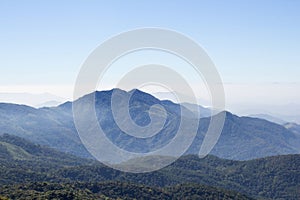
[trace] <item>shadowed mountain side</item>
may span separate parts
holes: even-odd
[[[85,121],[91,119],[91,115],[84,110],[87,108],[92,108],[91,101],[95,99],[95,107],[97,119],[109,140],[113,141],[114,144],[126,150],[136,152],[147,152],[159,149],[172,141],[178,130],[181,118],[189,123],[183,127],[184,133],[190,136],[193,132],[192,125],[198,123],[193,113],[177,104],[167,101],[161,101],[148,94],[138,90],[133,90],[129,92],[123,91],[119,89],[97,92],[89,94],[75,101],[82,109],[78,111],[82,114],[86,113]],[[0,129],[2,134],[7,133],[19,136],[30,140],[39,144],[50,146],[64,152],[68,152],[78,156],[91,158],[91,156],[82,144],[77,132],[73,119],[72,102],[67,102],[57,107],[35,109],[27,106],[11,104],[0,104]],[[217,144],[211,153],[220,157],[232,159],[245,160],[275,155],[290,154],[295,154],[299,153],[300,141],[300,135],[290,130],[283,126],[261,119],[246,117],[239,117],[227,112],[224,128]],[[143,127],[149,125],[151,121],[150,114],[158,119],[153,125],[150,130],[156,131],[158,129],[157,134],[148,138],[136,138],[123,132],[114,119],[111,106],[111,98],[114,91],[120,100],[131,97],[129,101],[129,112],[132,119],[136,124]],[[211,118],[202,118],[197,133],[196,138],[188,151],[188,154],[198,154],[198,153]],[[166,120],[161,130],[157,127],[164,118]],[[90,126],[87,122],[87,130],[94,128],[95,125]],[[151,111],[154,104],[160,106]],[[126,128],[130,130],[130,126],[123,122]],[[165,110],[166,118],[162,117],[163,110]],[[142,131],[133,134],[143,135]],[[127,107],[124,103],[123,107]]]
[[[39,144],[45,145],[56,148],[64,152],[69,152],[84,157],[89,155],[89,154],[82,145],[75,128],[71,111],[71,107],[67,108],[64,105],[60,107],[46,108],[37,109],[30,107],[22,105],[8,104],[0,103],[0,129],[2,134],[7,133],[19,136],[30,140]]]
[[[300,139],[299,135],[291,131],[280,125],[264,120],[256,118],[244,117],[239,117],[227,112],[224,127],[220,137],[216,145],[212,151],[211,154],[222,158],[238,160],[246,160],[255,158],[259,158],[276,155],[296,154],[300,153]],[[188,153],[193,154],[199,151],[203,137],[199,133],[188,152]],[[200,125],[199,127],[200,133],[203,133],[207,131],[207,126],[209,123],[209,118],[204,118],[200,120]]]

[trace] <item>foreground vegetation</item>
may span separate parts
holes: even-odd
[[[211,199],[231,199],[245,200],[252,199],[238,193],[215,188],[201,185],[177,185],[172,187],[160,188],[127,183],[115,182],[89,183],[76,182],[63,184],[42,182],[43,183],[29,183],[25,184],[4,186],[0,192],[3,197],[14,199],[60,199],[69,200],[76,199],[80,200],[89,199],[154,199]]]
[[[237,191],[253,198],[289,199],[300,199],[300,155],[294,155],[278,156],[248,161],[235,161],[220,159],[211,155],[201,160],[196,156],[184,156],[170,166],[156,172],[139,174],[124,173],[107,167],[95,161],[79,158],[53,150],[49,148],[33,144],[23,139],[13,136],[5,135],[0,137],[0,195],[14,199],[24,198],[31,199],[35,198],[40,199],[55,198],[59,199],[76,198],[80,199],[111,198],[133,198],[136,194],[141,199],[151,197],[167,199],[189,197],[188,199],[196,199],[204,197],[216,199],[216,194],[221,199],[248,198],[229,190]]]

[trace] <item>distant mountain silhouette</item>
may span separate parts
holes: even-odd
[[[281,119],[277,117],[272,116],[267,114],[253,114],[248,116],[250,117],[264,119],[269,121],[272,122],[282,125],[286,123],[288,123],[282,119]]]
[[[295,123],[287,123],[283,125],[285,126],[283,127],[285,127],[289,130],[295,133],[300,135],[300,125]]]
[[[54,107],[59,105],[63,102],[56,101],[52,100],[54,101],[47,101],[36,105],[37,108],[50,107]]]
[[[188,103],[183,103],[179,104],[181,105],[188,109],[194,113],[196,114],[194,115],[199,115],[199,113],[201,118],[206,117],[211,117],[209,116],[213,115],[213,111],[210,109],[199,105]]]
[[[27,93],[0,93],[0,102],[5,103],[9,103],[20,104],[30,106],[37,108],[42,107],[56,106],[65,101],[65,99],[61,97],[48,93],[35,94]]]

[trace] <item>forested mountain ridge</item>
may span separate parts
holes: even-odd
[[[54,186],[60,189],[51,192],[63,192],[67,188],[73,188],[72,192],[80,191],[84,188],[89,188],[90,183],[101,184],[108,181],[113,183],[118,182],[123,184],[130,183],[137,184],[138,187],[153,187],[163,191],[165,187],[170,187],[178,191],[197,191],[204,189],[210,191],[201,185],[206,185],[229,190],[238,191],[243,194],[256,198],[287,199],[300,199],[300,155],[295,155],[277,156],[247,161],[238,161],[226,160],[211,156],[201,159],[194,155],[184,156],[169,166],[156,172],[139,174],[126,173],[115,170],[105,166],[95,161],[76,157],[71,155],[65,154],[49,148],[34,144],[18,137],[5,135],[0,138],[0,182],[2,186],[0,189],[0,194],[7,194],[12,191],[16,191],[16,195],[21,194],[19,189],[25,187],[23,191],[35,189],[31,188],[34,182],[50,182],[55,183]],[[79,188],[75,187],[78,181],[82,184]],[[176,189],[177,184],[182,185]],[[180,195],[180,192],[175,193]]]

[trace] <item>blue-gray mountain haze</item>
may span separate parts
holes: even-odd
[[[95,106],[99,123],[102,127],[108,138],[120,147],[133,152],[147,152],[161,147],[168,143],[175,135],[181,116],[193,124],[197,119],[193,110],[167,100],[162,101],[156,98],[151,95],[138,90],[133,90],[128,92],[118,89],[113,90],[97,92],[92,93],[80,98],[75,102],[84,107],[89,102],[88,99],[95,96]],[[81,157],[92,157],[82,144],[74,124],[72,109],[72,102],[67,102],[56,107],[36,109],[28,106],[3,103],[0,104],[0,130],[1,134],[7,133],[19,136],[30,140],[36,143],[49,146],[64,152],[68,152]],[[295,126],[284,126],[261,119],[248,117],[240,117],[227,112],[224,128],[218,141],[211,154],[222,158],[240,160],[246,160],[274,155],[295,154],[300,153],[300,139],[299,128],[295,129]],[[120,99],[132,94],[129,104],[129,110],[132,118],[139,126],[144,126],[150,123],[149,113],[148,112],[150,107],[155,104],[163,106],[167,112],[166,122],[162,130],[156,135],[149,138],[135,138],[123,132],[117,125],[112,115],[111,106],[111,96],[113,91],[118,93]],[[204,110],[206,117],[201,118],[196,138],[186,154],[198,154],[202,142],[209,124],[210,120],[207,109],[199,108]],[[186,109],[185,116],[181,115],[180,109]],[[189,127],[184,127],[187,133],[189,132]]]

